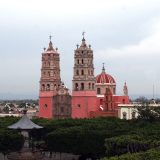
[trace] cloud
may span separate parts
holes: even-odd
[[[137,44],[124,46],[123,47],[115,48],[105,48],[107,49],[97,51],[97,53],[101,58],[106,56],[107,54],[107,58],[118,58],[123,57],[127,58],[129,57],[133,57],[150,56],[156,56],[160,57],[160,23],[159,23],[155,25],[157,26],[152,27],[153,31],[150,31],[154,33],[153,34],[146,38],[142,40]]]

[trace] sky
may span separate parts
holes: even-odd
[[[61,76],[62,81],[64,81],[66,86],[71,90],[73,73],[74,55],[74,49],[76,49],[76,44],[80,44],[82,39],[82,32],[85,31],[85,37],[87,44],[91,44],[94,54],[94,59],[95,75],[100,74],[102,67],[102,63],[105,63],[106,72],[115,78],[117,85],[117,94],[123,94],[123,87],[125,80],[127,84],[130,96],[140,96],[153,95],[153,85],[155,98],[160,98],[160,8],[160,0],[4,0],[0,0],[0,99],[19,99],[38,98],[41,63],[41,55],[43,48],[48,46],[49,40],[49,36],[52,35],[52,41],[55,48],[57,47],[60,54]]]

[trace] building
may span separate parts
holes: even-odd
[[[55,50],[54,48],[51,41],[51,36],[50,39],[49,45],[47,49],[44,48],[44,52],[42,54],[42,60],[41,77],[40,82],[39,101],[39,117],[48,118],[64,118],[71,117],[71,97],[69,94],[68,90],[65,86],[61,81],[60,72],[60,64],[59,66],[60,59],[57,47]]]
[[[48,49],[44,49],[44,51],[42,54],[42,64],[40,85],[39,104],[39,116],[46,118],[64,118],[68,117],[77,118],[91,118],[101,116],[113,116],[118,117],[118,104],[128,104],[129,102],[128,89],[125,81],[124,90],[123,88],[124,95],[116,95],[116,82],[114,78],[106,72],[103,63],[102,71],[99,75],[95,76],[94,73],[94,57],[92,48],[91,50],[91,45],[87,45],[86,41],[83,34],[82,42],[77,47],[74,52],[74,65],[73,69],[72,92],[71,96],[68,91],[68,90],[61,81],[60,74],[60,68],[59,64],[60,60],[58,50],[53,48],[52,42],[50,38],[50,40]]]
[[[160,104],[156,103],[153,98],[149,103],[143,103],[145,104],[141,103],[135,102],[128,104],[119,104],[118,107],[118,116],[120,119],[124,119],[128,120],[136,118],[139,116],[138,109],[136,109],[142,107],[147,106],[151,108],[149,109],[155,108],[159,108],[160,106]]]

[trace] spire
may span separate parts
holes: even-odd
[[[83,39],[81,40],[84,41],[85,41],[84,34],[85,36],[85,32],[82,32]]]
[[[126,80],[124,84],[123,91],[125,96],[128,96],[128,88],[126,84]]]
[[[49,45],[47,51],[49,51],[53,50],[54,52],[54,50],[51,39],[52,39],[52,36],[50,34],[49,38],[50,40]]]
[[[81,47],[87,47],[84,36],[85,34],[85,32],[82,32],[82,37],[83,35]]]
[[[105,73],[105,70],[104,63],[101,64],[103,64],[102,71],[103,72]]]

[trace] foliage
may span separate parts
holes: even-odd
[[[17,132],[10,131],[4,130],[3,129],[0,133],[0,152],[5,153],[9,151],[17,151],[21,149],[23,145],[24,141],[24,139],[22,135],[18,134],[17,133]]]
[[[159,160],[160,158],[160,148],[155,148],[157,149],[152,149],[145,152],[143,152],[131,154],[130,153],[119,156],[119,157],[117,156],[109,158],[104,158],[100,160]]]
[[[106,152],[108,156],[119,155],[123,154],[128,152],[131,153],[142,151],[144,151],[151,147],[151,142],[143,139],[142,137],[135,135],[124,135],[120,136],[111,138],[105,140]]]
[[[137,119],[131,120],[121,120],[117,118],[113,118],[109,117],[109,118],[80,119],[60,119],[62,120],[50,119],[51,120],[41,118],[33,119],[35,123],[44,127],[44,129],[40,131],[34,130],[29,134],[32,135],[34,141],[38,141],[42,139],[45,144],[45,149],[52,152],[67,152],[76,154],[80,154],[84,159],[87,157],[92,157],[92,159],[103,157],[106,151],[108,157],[113,156],[120,156],[125,153],[131,153],[144,151],[148,149],[153,148],[160,146],[160,121],[158,118],[153,121],[149,121],[148,119],[144,118]],[[0,141],[1,147],[8,143],[7,139],[14,139],[12,135],[21,136],[16,132],[12,132],[7,130],[7,126],[12,124],[16,122],[19,118],[11,117],[7,117],[3,118],[0,118],[0,140],[3,139],[3,135],[10,136],[10,138],[4,138],[3,144]],[[8,148],[4,149],[5,151],[10,150],[14,150],[14,148],[8,146]],[[15,138],[15,144],[18,143]],[[3,149],[0,150],[2,153]]]
[[[143,103],[141,106],[137,107],[138,113],[139,114],[138,118],[141,119],[142,119],[152,122],[158,119],[160,119],[160,107],[154,107],[152,106],[147,103]]]
[[[73,128],[63,129],[59,129],[54,132],[50,133],[47,137],[47,145],[51,151],[70,152],[70,153],[79,154],[87,156],[95,156],[103,154],[105,151],[104,144],[104,140],[106,136],[106,131],[102,131],[88,130],[82,127],[71,127]]]

